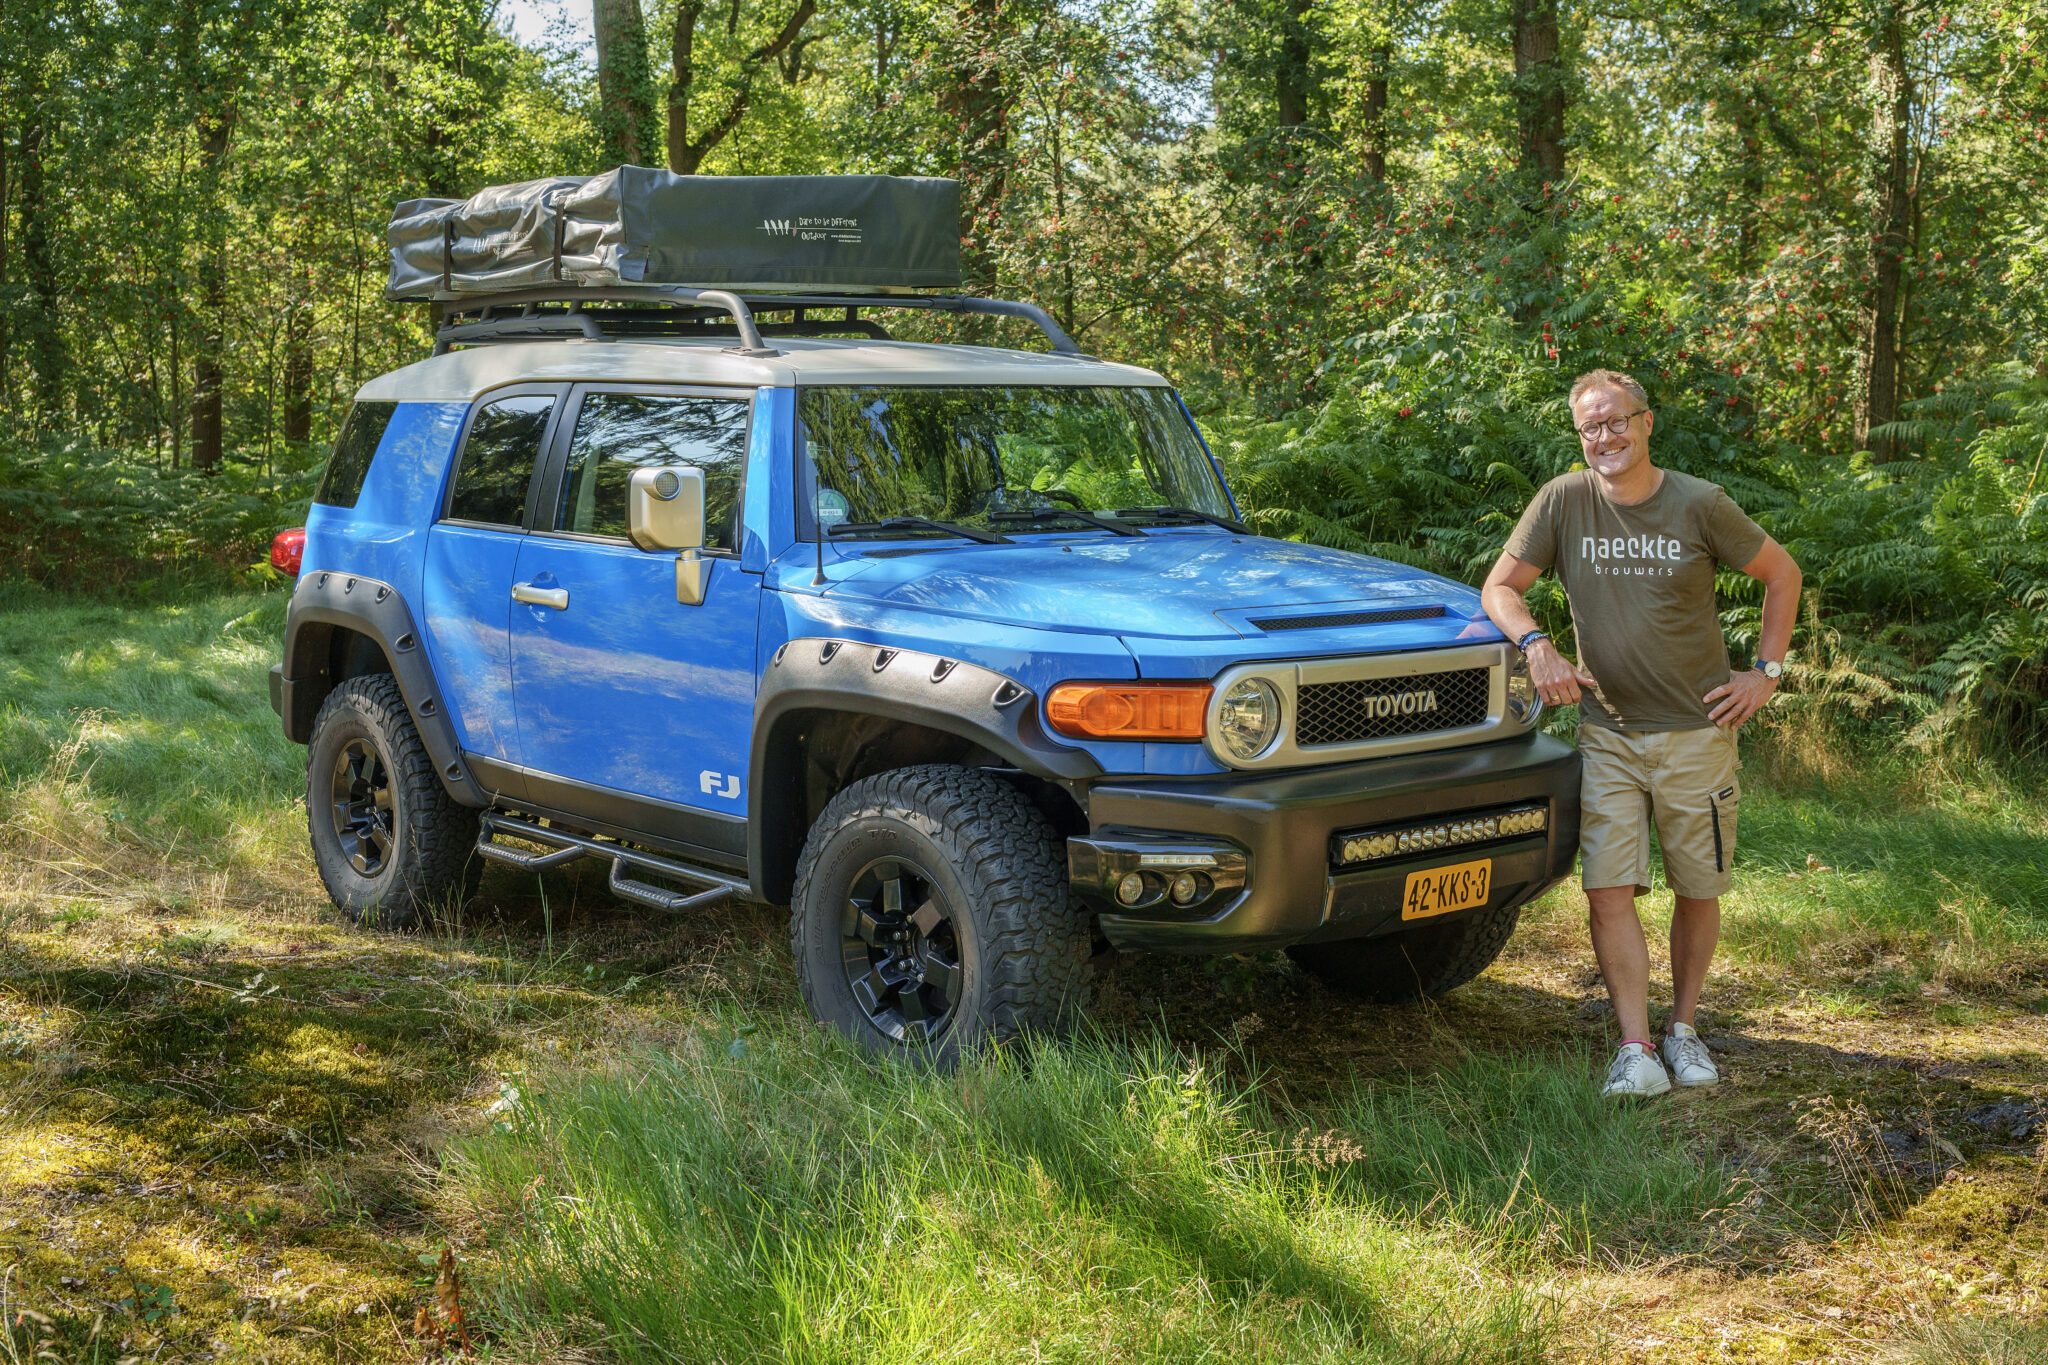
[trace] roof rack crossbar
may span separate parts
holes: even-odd
[[[581,315],[580,308],[586,302],[620,301],[657,302],[704,305],[733,317],[741,344],[731,350],[746,357],[769,357],[780,353],[766,345],[745,300],[727,291],[657,286],[608,289],[560,288],[515,291],[440,301],[442,316],[459,316],[473,311],[483,315],[483,320],[467,324],[443,324],[436,333],[435,354],[444,354],[451,344],[484,340],[510,333],[573,330],[592,340],[606,339],[596,320]],[[567,315],[531,316],[533,305],[546,302],[566,302],[572,311]],[[491,308],[525,304],[528,317],[490,319]]]
[[[1041,307],[1027,302],[957,295],[870,295],[749,293],[660,285],[528,289],[439,300],[438,307],[444,317],[480,312],[487,320],[476,323],[444,325],[436,335],[436,354],[446,350],[449,343],[485,339],[495,333],[473,330],[498,325],[487,318],[490,308],[520,304],[602,302],[703,305],[732,316],[742,344],[733,350],[742,355],[769,356],[778,353],[765,345],[752,309],[768,311],[843,307],[850,322],[858,309],[895,308],[1016,318],[1032,323],[1046,336],[1056,354],[1088,359],[1070,335]],[[500,332],[523,330],[518,327],[501,327]],[[535,319],[527,322],[524,330],[531,330]]]
[[[510,334],[529,334],[539,332],[576,332],[588,339],[602,340],[604,335],[593,317],[578,312],[556,315],[526,315],[444,327],[437,332],[434,354],[438,355],[446,352],[452,344],[490,339]]]
[[[1047,337],[1056,353],[1073,356],[1083,354],[1071,336],[1040,306],[1027,302],[955,295],[815,295],[751,294],[746,296],[748,303],[765,309],[799,307],[857,307],[900,308],[1018,318],[1032,323]]]

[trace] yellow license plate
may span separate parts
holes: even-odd
[[[1411,873],[1406,880],[1402,905],[1402,920],[1413,920],[1475,907],[1485,903],[1491,890],[1492,860],[1489,858]]]

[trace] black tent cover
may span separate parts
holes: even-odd
[[[418,199],[399,203],[389,229],[391,269],[386,296],[393,300],[439,300],[552,286],[687,285],[732,289],[827,290],[835,293],[959,287],[959,184],[951,179],[878,176],[684,176],[658,169],[623,165],[593,177],[559,177],[486,188],[466,200]]]

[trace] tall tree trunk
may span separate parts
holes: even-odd
[[[889,95],[887,86],[891,64],[899,34],[891,25],[886,14],[878,9],[874,23],[873,44],[873,77],[872,110],[878,115],[886,111]]]
[[[739,85],[727,103],[726,109],[695,139],[690,136],[690,107],[695,74],[693,62],[694,31],[702,10],[702,0],[683,0],[677,11],[671,44],[671,78],[667,108],[667,165],[677,174],[695,174],[706,155],[739,125],[749,107],[753,85],[769,62],[774,62],[799,41],[803,28],[817,12],[817,0],[802,0],[774,38],[750,52],[743,60]],[[737,3],[729,14],[728,30],[737,26]],[[800,65],[802,48],[798,46],[794,60]]]
[[[1313,0],[1286,0],[1287,15],[1282,32],[1279,60],[1275,72],[1275,92],[1278,125],[1283,128],[1297,127],[1308,122],[1317,83],[1314,65],[1315,57],[1308,22]]]
[[[969,293],[990,293],[996,286],[995,236],[1008,190],[1009,117],[1014,97],[1004,86],[997,62],[986,54],[1001,42],[1010,19],[1003,0],[963,0],[957,12],[959,29],[953,36],[949,77],[938,98],[944,124],[954,129],[956,174],[961,183],[961,263],[964,283]]]
[[[1076,326],[1076,291],[1073,266],[1074,234],[1068,215],[1065,133],[1067,102],[1064,85],[1056,82],[1053,88],[1059,93],[1053,98],[1046,123],[1050,144],[1050,167],[1054,200],[1054,213],[1061,259],[1061,301],[1056,315],[1063,328],[1072,333]]]
[[[223,452],[223,370],[226,322],[226,294],[227,216],[220,197],[224,166],[236,118],[234,105],[208,111],[196,122],[199,135],[201,200],[206,217],[198,271],[201,300],[193,357],[193,382],[190,415],[192,467],[208,473],[219,469]]]
[[[1902,5],[1893,0],[1879,14],[1869,68],[1873,120],[1866,163],[1865,194],[1870,223],[1869,286],[1865,297],[1855,418],[1857,448],[1870,450],[1873,462],[1887,462],[1900,454],[1891,438],[1872,434],[1872,429],[1897,419],[1904,348],[1901,315],[1905,258],[1909,244],[1910,124],[1913,90],[1905,59],[1905,38]]]
[[[680,0],[675,17],[671,37],[671,77],[668,95],[666,135],[667,166],[678,174],[693,174],[699,158],[690,158],[689,116],[694,73],[693,53],[695,28],[702,9],[702,0]]]
[[[1761,215],[1765,186],[1762,131],[1759,105],[1764,96],[1754,83],[1746,82],[1737,94],[1733,128],[1738,141],[1737,203],[1733,213],[1737,229],[1737,275],[1744,279],[1752,278],[1760,262]]]
[[[1562,143],[1566,101],[1564,75],[1560,54],[1557,0],[1513,0],[1515,83],[1521,169],[1554,184],[1565,179],[1565,155]]]
[[[44,93],[39,83],[29,90],[29,120],[23,127],[19,148],[21,163],[19,216],[23,267],[32,301],[23,331],[32,370],[39,421],[46,421],[62,411],[66,358],[59,322],[59,276],[51,247],[50,214],[44,165],[46,118],[42,105]]]
[[[652,78],[648,60],[646,31],[638,0],[593,0],[593,24],[599,80],[601,131],[608,159],[625,164],[650,165],[657,152],[652,102]]]
[[[1364,135],[1363,164],[1368,174],[1377,182],[1385,182],[1387,143],[1385,117],[1388,104],[1388,77],[1391,65],[1391,45],[1383,43],[1370,49],[1363,112]]]
[[[0,124],[0,301],[11,296],[11,242],[8,235],[10,198],[10,175],[11,161],[8,150],[8,139],[12,130],[5,124]],[[11,334],[11,310],[0,308],[0,410],[12,409],[9,357]]]
[[[313,365],[311,338],[312,308],[304,303],[295,301],[286,320],[283,361],[281,418],[282,436],[286,442],[302,445],[311,439],[311,396]]]

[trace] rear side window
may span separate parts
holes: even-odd
[[[359,497],[374,455],[398,405],[395,401],[359,401],[353,405],[344,423],[313,499],[315,503],[343,508],[353,508]]]
[[[453,519],[509,526],[521,526],[530,484],[555,399],[552,395],[529,394],[505,398],[481,407],[472,422],[457,471],[448,514]]]
[[[627,536],[627,488],[633,470],[644,467],[695,466],[704,470],[707,548],[737,550],[750,406],[748,398],[602,393],[587,393],[582,400],[554,524],[556,530],[623,538]]]

